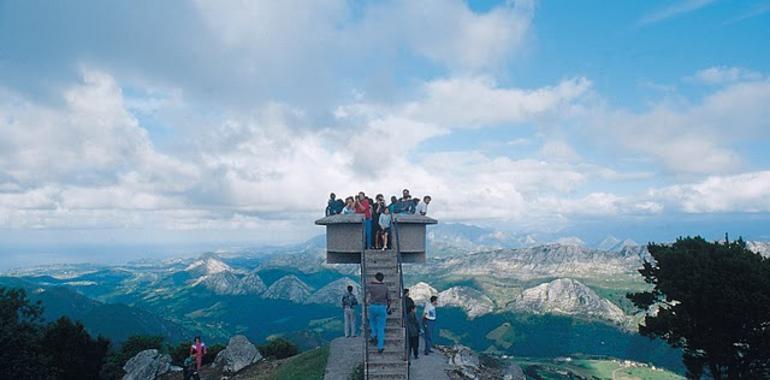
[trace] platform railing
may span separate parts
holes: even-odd
[[[364,302],[362,309],[363,309],[362,318],[362,327],[361,336],[363,337],[364,363],[364,379],[368,379],[369,349],[370,329],[368,319],[368,307],[369,303],[367,289],[366,250],[367,252],[366,225],[365,217],[362,221],[362,236],[361,271],[362,294]]]
[[[409,361],[409,347],[408,334],[406,330],[406,323],[405,319],[406,313],[406,305],[404,293],[404,282],[402,260],[398,224],[397,219],[394,214],[391,214],[391,223],[394,237],[392,246],[395,246],[399,276],[399,281],[398,294],[401,300],[401,319],[400,317],[402,332],[404,335],[404,361]],[[407,379],[409,379],[409,370],[407,367]]]

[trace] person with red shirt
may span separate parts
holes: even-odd
[[[360,192],[356,199],[355,208],[357,214],[363,214],[364,218],[364,229],[366,244],[366,248],[368,249],[372,248],[372,208],[369,199],[365,196],[364,192]]]
[[[192,345],[190,349],[190,355],[195,357],[196,371],[200,370],[202,363],[203,357],[207,352],[207,348],[205,344],[201,340],[201,336],[196,336]]]

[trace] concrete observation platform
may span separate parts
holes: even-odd
[[[327,254],[327,262],[331,264],[360,264],[362,247],[363,231],[363,216],[359,214],[349,214],[347,215],[333,215],[317,220],[314,224],[326,226]],[[430,224],[436,224],[437,220],[425,216],[410,214],[393,214],[393,222],[398,225],[392,227],[391,236],[391,241],[395,242],[396,227],[398,231],[401,255],[403,263],[426,263],[426,226]]]

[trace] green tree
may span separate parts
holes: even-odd
[[[32,303],[27,297],[26,292],[22,289],[7,289],[0,286],[0,362],[2,366],[0,370],[4,378],[15,379],[44,379],[48,377],[46,366],[46,358],[41,352],[39,339],[42,326],[42,307],[39,303]]]
[[[646,263],[640,271],[646,282],[653,286],[650,291],[628,294],[628,298],[644,311],[655,305],[658,312],[647,316],[638,329],[645,336],[662,338],[673,346],[684,349],[683,360],[690,378],[699,378],[707,371],[715,379],[749,379],[770,378],[770,260],[747,249],[743,241],[710,243],[700,237],[678,239],[674,244],[649,244],[648,249],[655,261]]]
[[[47,326],[43,334],[41,348],[49,359],[48,368],[53,377],[60,380],[99,379],[100,372],[110,345],[109,341],[101,337],[93,339],[80,322],[73,322],[66,317],[62,317]]]

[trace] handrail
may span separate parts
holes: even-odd
[[[404,360],[409,361],[409,341],[408,333],[404,330],[405,326],[406,304],[403,290],[404,288],[403,270],[402,263],[402,257],[400,247],[400,241],[397,218],[392,216],[391,224],[393,227],[395,247],[396,251],[397,261],[399,276],[399,283],[398,294],[401,299],[401,323],[402,333],[404,333]],[[408,366],[407,369],[407,380],[410,376],[410,371]]]
[[[361,336],[363,337],[364,361],[364,379],[368,379],[369,351],[370,328],[368,325],[368,301],[367,296],[366,259],[367,242],[366,237],[366,221],[364,217],[362,220],[362,242],[361,265],[361,273],[362,293],[364,302],[362,306],[363,312],[362,317],[362,329]]]

